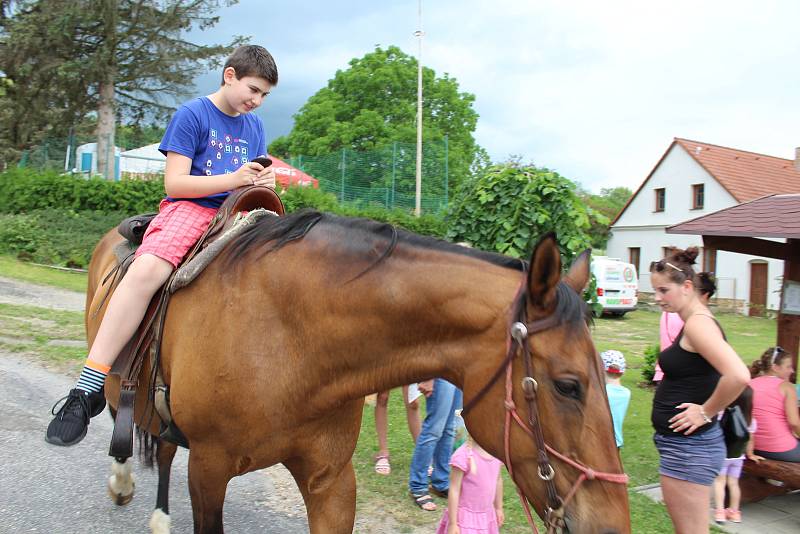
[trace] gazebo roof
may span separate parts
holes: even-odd
[[[772,194],[700,217],[668,227],[665,232],[673,234],[687,234],[717,236],[732,236],[789,238],[800,239],[800,194]]]

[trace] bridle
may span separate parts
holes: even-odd
[[[548,533],[562,532],[566,525],[564,514],[567,505],[585,480],[597,480],[626,485],[629,477],[625,474],[599,472],[558,452],[545,442],[541,426],[537,398],[538,384],[534,377],[533,361],[528,338],[556,326],[560,320],[554,313],[529,323],[527,319],[528,288],[526,272],[512,305],[512,317],[507,339],[507,355],[492,377],[477,394],[462,409],[463,417],[481,399],[500,377],[505,369],[505,404],[504,443],[505,465],[514,483],[532,531],[538,533],[527,502],[515,478],[511,457],[510,431],[512,418],[535,442],[538,452],[538,475],[545,485],[547,504],[543,519]],[[512,397],[512,366],[514,358],[521,351],[526,373],[520,384],[528,407],[528,423],[526,424],[519,415]],[[555,483],[555,469],[551,462],[549,454],[581,472],[564,499],[559,496]]]

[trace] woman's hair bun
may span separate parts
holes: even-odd
[[[690,247],[684,250],[677,249],[674,253],[674,257],[680,262],[685,264],[692,265],[696,263],[695,261],[699,254],[699,247]]]

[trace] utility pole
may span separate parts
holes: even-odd
[[[422,0],[418,0],[418,29],[414,34],[418,39],[419,44],[418,63],[418,81],[417,104],[417,139],[416,162],[416,195],[415,214],[418,218],[421,213],[421,193],[422,171],[422,123],[423,119],[422,106],[422,60],[423,40],[424,34],[422,22]]]

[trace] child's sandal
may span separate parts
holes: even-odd
[[[432,497],[428,494],[419,494],[419,495],[411,493],[410,495],[412,499],[419,508],[425,511],[436,511],[437,506]]]

